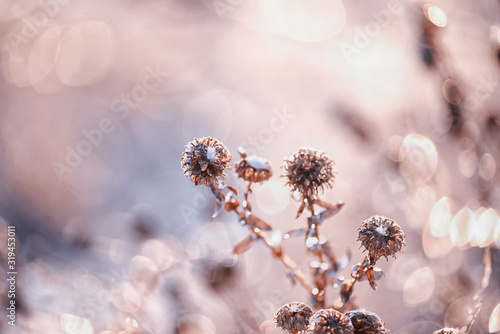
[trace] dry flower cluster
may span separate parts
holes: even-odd
[[[181,161],[184,174],[197,185],[202,184],[210,188],[217,202],[211,219],[216,217],[223,210],[236,212],[241,224],[249,229],[250,235],[235,246],[232,252],[237,255],[246,252],[258,241],[262,241],[271,251],[271,255],[282,262],[293,282],[298,281],[310,295],[312,307],[302,302],[287,303],[277,310],[274,316],[275,325],[288,333],[325,334],[329,333],[382,334],[388,332],[384,321],[375,313],[359,308],[352,298],[354,286],[357,282],[366,280],[375,291],[377,287],[377,281],[385,275],[375,264],[382,257],[388,261],[391,256],[395,258],[405,245],[405,235],[401,227],[392,219],[379,215],[375,215],[363,221],[359,227],[357,240],[367,254],[362,262],[352,266],[348,280],[338,273],[347,266],[350,259],[350,254],[338,260],[328,239],[318,231],[324,221],[338,213],[345,204],[341,201],[333,205],[320,199],[318,194],[326,188],[332,188],[335,178],[334,162],[322,152],[309,148],[302,148],[284,160],[282,167],[285,171],[282,176],[288,178],[286,183],[300,201],[297,218],[306,210],[310,212],[306,227],[282,233],[272,233],[273,227],[252,212],[249,197],[253,183],[261,183],[270,179],[273,174],[272,168],[266,159],[254,156],[248,156],[243,148],[239,148],[240,159],[235,165],[236,175],[247,182],[247,188],[242,203],[237,198],[238,194],[237,189],[225,183],[225,170],[230,168],[231,155],[226,146],[216,139],[209,137],[195,139],[186,145]],[[283,240],[297,236],[304,237],[306,249],[316,257],[310,264],[312,275],[311,279],[301,271],[298,266],[284,251],[281,245]],[[339,297],[331,303],[326,300],[326,291],[328,287],[339,288]],[[456,333],[465,333],[472,325],[473,321],[462,329],[444,328],[433,334]]]
[[[319,192],[333,185],[336,172],[333,167],[335,163],[322,152],[308,148],[302,148],[285,160],[282,167],[292,192],[298,194],[301,200],[297,215],[298,219],[306,208],[311,213],[307,220],[307,227],[287,232],[283,238],[301,236],[305,238],[305,247],[318,258],[311,263],[312,279],[308,278],[291,258],[285,254],[281,246],[282,238],[278,240],[269,236],[266,232],[272,230],[271,225],[253,214],[248,198],[251,191],[252,183],[264,182],[272,176],[272,169],[266,159],[254,156],[248,156],[242,148],[239,149],[240,159],[235,165],[236,174],[248,183],[242,204],[237,199],[237,190],[225,183],[225,170],[230,168],[231,155],[224,144],[213,138],[207,137],[200,139],[196,138],[186,146],[181,162],[184,173],[197,185],[203,184],[210,187],[218,203],[211,218],[216,217],[222,210],[233,211],[238,215],[240,222],[250,230],[251,234],[234,247],[233,253],[240,254],[248,250],[258,240],[263,241],[274,257],[282,261],[291,277],[302,284],[310,295],[314,308],[322,309],[315,313],[310,307],[302,303],[291,303],[284,306],[276,313],[275,320],[278,326],[293,333],[298,333],[306,330],[312,333],[351,333],[355,330],[373,327],[373,318],[383,334],[385,328],[383,323],[376,314],[361,310],[354,311],[357,307],[351,298],[355,282],[365,280],[376,290],[376,281],[383,276],[382,271],[374,266],[380,257],[395,256],[405,244],[405,236],[399,225],[391,219],[380,216],[374,216],[364,221],[358,230],[358,240],[368,253],[363,262],[353,267],[351,271],[351,279],[345,279],[337,274],[349,263],[349,255],[338,261],[328,240],[318,229],[324,221],[339,212],[345,203],[339,201],[335,206],[319,199]],[[329,286],[341,288],[338,300],[328,304],[325,298],[325,291]],[[352,310],[352,314],[343,314],[347,310]]]

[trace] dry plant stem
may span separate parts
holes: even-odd
[[[363,279],[365,274],[365,270],[369,269],[374,267],[376,260],[366,255],[356,272],[353,276],[354,276],[349,282],[349,287],[345,294],[345,299],[347,300],[342,300],[342,297],[339,297],[335,303],[330,307],[337,309],[343,313],[349,309],[356,309],[355,305],[351,305],[352,304],[351,297],[353,292],[354,286],[357,282]],[[349,308],[350,305],[353,306]]]
[[[355,274],[355,278],[353,278],[353,281],[351,287],[351,291],[354,287],[355,283],[359,281],[363,276],[365,269],[367,269],[374,266],[376,262],[375,260],[368,256],[365,256],[365,257]],[[346,304],[348,304],[350,300],[347,300]]]
[[[247,190],[244,195],[245,202],[243,203],[243,207],[248,210],[251,211],[250,203],[249,203],[248,199],[249,195],[252,191],[251,188],[252,184],[251,180],[247,185]]]
[[[483,260],[483,273],[479,289],[475,295],[474,300],[476,304],[473,311],[473,316],[471,320],[467,326],[466,333],[469,334],[476,319],[481,309],[482,305],[482,301],[485,291],[489,284],[490,279],[492,270],[491,265],[491,250],[489,246],[487,246],[484,251]]]
[[[306,235],[306,238],[310,236],[310,231],[313,231],[313,236],[317,238],[318,242],[320,240],[320,236],[318,228],[318,225],[327,219],[338,213],[345,204],[344,202],[340,201],[335,205],[332,205],[315,197],[312,199],[306,196],[302,201],[307,204],[307,206],[311,212],[311,217],[308,218],[308,231]],[[327,256],[330,264],[335,271],[339,270],[338,269],[337,260],[332,252]],[[325,210],[317,214],[314,208],[314,203],[321,207],[325,208]],[[320,257],[321,262],[323,262],[323,253],[319,252],[318,256]]]
[[[341,201],[335,206],[331,205],[325,202],[320,200],[316,197],[312,198],[306,195],[302,199],[303,205],[305,204],[311,213],[311,215],[308,219],[308,230],[306,234],[306,243],[308,238],[312,237],[316,238],[318,245],[320,242],[319,224],[339,211],[343,205]],[[326,271],[321,271],[314,274],[314,279],[315,289],[311,296],[312,296],[316,308],[325,308],[325,298],[327,282],[325,275]],[[326,255],[332,269],[336,271],[338,270],[338,264],[333,252],[329,251]],[[317,250],[312,253],[319,258],[319,263],[325,263],[324,258],[323,249]],[[321,212],[316,212],[314,204],[325,208],[325,210]]]
[[[311,295],[314,300],[314,306],[317,308],[323,308],[325,305],[325,291],[326,283],[325,279],[324,274],[314,275],[315,290]],[[307,202],[307,206],[311,212],[311,216],[308,220],[308,232],[306,235],[306,240],[311,236],[309,232],[313,231],[313,236],[317,239],[319,244],[320,237],[317,222],[317,216],[314,209],[314,202],[308,197],[304,197],[303,201]],[[319,258],[319,262],[323,264],[323,255],[321,251],[312,252]]]
[[[255,237],[262,240],[264,243],[270,250],[274,257],[280,260],[283,264],[293,275],[308,292],[312,294],[313,289],[312,285],[306,276],[298,267],[298,266],[290,257],[283,253],[281,247],[278,249],[274,246],[272,241],[266,233],[257,227],[254,227],[248,224],[247,215],[239,210],[237,206],[225,206],[226,211],[234,211],[241,220],[245,221],[245,225]],[[247,191],[245,194],[245,202],[243,206],[245,210],[250,210],[250,206],[248,200],[248,196],[251,191],[251,181],[247,187]],[[223,193],[212,185],[212,190],[217,190],[223,199],[225,197]]]

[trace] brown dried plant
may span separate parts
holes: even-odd
[[[253,213],[249,199],[253,183],[261,183],[270,179],[273,174],[272,168],[266,159],[254,156],[248,156],[243,148],[239,148],[240,159],[235,165],[235,174],[247,183],[243,201],[239,202],[237,189],[225,183],[225,170],[230,168],[231,155],[223,143],[214,138],[206,137],[189,142],[181,159],[184,174],[197,185],[204,185],[210,188],[216,200],[216,205],[211,218],[216,218],[223,210],[236,213],[239,222],[249,230],[250,235],[235,246],[232,252],[237,255],[246,252],[259,240],[270,250],[272,256],[282,262],[293,282],[298,281],[306,290],[310,296],[314,308],[320,310],[315,313],[307,304],[297,302],[286,304],[277,311],[274,318],[278,327],[291,333],[382,333],[386,331],[384,322],[375,314],[364,310],[359,310],[351,298],[355,283],[366,279],[372,288],[376,290],[376,281],[382,277],[384,272],[374,266],[381,257],[395,256],[405,244],[405,236],[400,226],[394,220],[380,216],[374,216],[364,221],[358,229],[358,240],[368,253],[363,262],[356,265],[351,269],[351,279],[346,279],[338,274],[351,261],[349,253],[338,261],[329,240],[319,231],[321,224],[338,213],[345,204],[341,201],[331,204],[319,198],[320,191],[332,187],[337,173],[333,168],[335,164],[325,153],[309,148],[302,148],[284,160],[282,167],[292,193],[300,199],[300,203],[296,218],[300,217],[306,209],[309,213],[306,227],[283,233],[274,230],[271,225]],[[281,242],[291,237],[304,237],[306,249],[316,258],[310,265],[311,274],[309,278],[284,251]],[[327,287],[337,287],[340,291],[338,299],[332,303],[327,303],[325,296]]]

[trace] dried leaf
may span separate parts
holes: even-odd
[[[322,200],[318,198],[317,200],[316,198],[315,204],[317,204],[322,207],[326,209],[328,209],[334,212],[335,214],[339,212],[345,204],[343,201],[339,201],[334,205],[333,205]]]
[[[249,250],[254,243],[256,239],[255,236],[251,235],[244,239],[235,246],[233,250],[233,254],[238,255],[239,255]]]
[[[300,216],[303,212],[306,206],[306,205],[305,201],[302,201],[297,213],[296,218],[296,219],[300,217]]]
[[[362,272],[360,273],[358,273],[359,267],[360,269],[361,264],[358,263],[358,264],[352,267],[351,270],[351,277],[360,281],[363,280],[363,276],[364,276]]]
[[[329,269],[325,272],[324,277],[326,281],[326,284],[329,284],[333,282],[334,286],[340,281],[337,278],[336,280],[338,271],[331,269]]]
[[[261,230],[268,231],[272,230],[272,226],[271,226],[267,223],[261,219],[250,213],[247,215],[246,216],[246,223],[251,226],[254,227],[258,228]]]
[[[305,235],[307,231],[305,228],[300,228],[302,229],[297,229],[289,231],[285,234],[283,238],[286,239],[290,238],[291,237],[298,237],[303,236]]]
[[[353,290],[353,280],[348,280],[350,281],[344,281],[342,285],[340,295],[343,303],[346,304],[349,300],[352,294]]]
[[[356,275],[357,272],[360,266],[359,262],[358,264],[352,267],[351,270],[351,276]]]
[[[225,200],[225,209],[228,211],[232,211],[238,208],[239,204],[238,200],[237,200],[235,195],[231,192],[230,192],[226,195]]]
[[[238,190],[234,187],[228,185],[224,186],[231,192],[235,194],[237,197],[238,193]]]
[[[385,273],[381,270],[383,269],[377,268],[373,268],[373,271],[375,280],[378,280],[385,276]]]
[[[320,241],[321,252],[326,256],[330,263],[330,264],[334,270],[338,271],[338,267],[337,262],[332,249],[329,242],[326,238],[321,238]]]
[[[217,201],[216,205],[214,209],[214,212],[212,213],[211,218],[212,220],[216,218],[222,210],[224,207],[224,202],[220,201]]]
[[[315,216],[311,216],[307,218],[309,229],[315,229],[315,228],[317,221],[317,220],[319,216],[317,215],[313,215]]]
[[[337,204],[333,205],[318,199],[314,202],[320,206],[325,208],[326,209],[317,215],[317,223],[322,223],[322,222],[338,213],[345,204],[344,202],[340,201]]]
[[[211,184],[210,188],[214,196],[218,202],[222,202],[223,201],[225,196],[219,188],[213,184]]]
[[[365,271],[366,276],[369,282],[372,289],[376,290],[377,286],[376,281],[383,277],[384,275],[383,271],[379,268],[373,268],[373,267],[366,270]]]
[[[347,254],[337,262],[337,270],[339,271],[346,267],[349,263],[351,258],[351,254],[350,250],[347,250]]]
[[[366,276],[373,290],[376,290],[377,287],[374,271],[373,269],[370,269],[366,271]]]
[[[321,223],[330,217],[331,215],[327,214],[329,213],[328,210],[327,210],[320,212],[317,216],[317,223]]]
[[[233,211],[238,208],[239,204],[237,201],[235,202],[227,202],[225,205],[225,210],[228,211]]]

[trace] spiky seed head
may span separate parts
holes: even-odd
[[[193,181],[197,185],[203,184],[207,186],[211,184],[211,183],[218,184],[218,178],[220,177],[224,179],[226,177],[225,170],[230,168],[230,162],[232,158],[231,154],[223,143],[214,138],[208,137],[200,138],[196,138],[185,146],[185,150],[182,154],[181,162],[183,173]]]
[[[273,174],[272,169],[267,159],[256,156],[248,156],[244,150],[240,148],[239,150],[240,156],[240,161],[236,163],[235,167],[237,175],[241,178],[247,181],[252,182],[261,182],[266,181],[271,178]]]
[[[319,189],[324,190],[324,187],[332,188],[336,172],[333,167],[335,163],[322,152],[308,148],[302,148],[290,156],[285,159],[282,167],[286,172],[282,175],[288,178],[287,185],[292,186],[292,192],[297,191],[301,194],[303,198],[317,196]]]
[[[307,329],[309,323],[309,319],[313,312],[311,308],[307,305],[303,303],[297,302],[293,302],[284,305],[275,312],[274,319],[276,326],[290,333],[299,333]]]
[[[310,317],[309,321],[309,325],[306,333],[311,334],[354,334],[354,328],[349,317],[346,315],[336,310],[332,309],[323,309],[316,312]]]
[[[354,329],[354,334],[383,334],[389,331],[385,328],[385,322],[375,313],[362,309],[358,309],[347,312],[346,314],[350,319],[353,325]]]
[[[387,259],[391,256],[395,257],[395,253],[400,252],[405,243],[405,234],[399,225],[393,220],[383,216],[375,215],[364,221],[358,229],[358,236],[357,241],[361,241],[361,246],[365,248],[368,252],[370,257],[376,260],[383,256]]]

